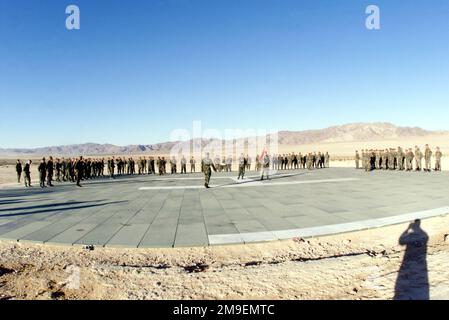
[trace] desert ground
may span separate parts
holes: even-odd
[[[449,215],[423,220],[421,226],[428,236],[428,242],[423,238],[415,238],[405,246],[398,244],[398,240],[409,224],[401,224],[382,228],[318,238],[304,239],[298,238],[286,241],[240,245],[192,248],[153,249],[118,249],[52,246],[12,242],[0,242],[0,299],[390,299],[397,298],[402,299],[421,298],[429,292],[431,299],[449,299]]]

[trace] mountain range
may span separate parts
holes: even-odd
[[[365,141],[381,140],[415,136],[420,137],[435,134],[449,133],[445,131],[430,131],[417,127],[402,127],[394,125],[390,123],[352,123],[343,125],[329,127],[324,129],[297,131],[278,131],[277,136],[279,145],[293,145],[327,143]],[[35,148],[30,149],[18,148],[0,149],[0,156],[30,156],[53,155],[77,156],[78,155],[115,155],[167,153],[178,141],[153,144],[120,146],[109,144],[86,143],[82,144],[55,146]],[[196,139],[189,142],[200,143],[203,147],[214,140],[210,139]],[[269,135],[268,139],[273,139],[274,135]]]

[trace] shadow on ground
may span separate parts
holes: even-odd
[[[31,206],[18,207],[10,208],[4,208],[0,209],[0,218],[8,217],[21,216],[37,214],[46,213],[58,212],[62,212],[70,210],[84,209],[86,208],[97,207],[127,202],[129,201],[120,201],[104,202],[104,200],[97,200],[93,201],[86,201],[78,202],[80,201],[64,202],[47,204],[43,205]],[[1,212],[9,212],[5,214]]]
[[[426,232],[422,229],[420,220],[414,220],[399,238],[399,245],[406,245],[404,256],[398,275],[395,286],[395,291],[394,300],[429,300],[429,284],[427,262],[427,245],[429,238]]]

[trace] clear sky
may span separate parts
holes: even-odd
[[[182,128],[191,129],[193,120],[202,120],[202,128],[258,128],[288,130],[312,129],[353,122],[388,121],[399,125],[418,126],[428,129],[449,129],[449,0],[374,0],[370,1],[348,0],[110,0],[0,0],[0,147],[29,147],[91,142],[119,144],[144,144],[167,141],[173,129]],[[65,7],[70,4],[78,5],[81,12],[81,30],[69,31],[65,29]],[[381,30],[371,31],[365,28],[365,8],[370,4],[379,5],[381,12]]]

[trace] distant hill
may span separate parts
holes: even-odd
[[[435,134],[443,133],[439,131],[429,131],[416,127],[402,127],[396,126],[390,123],[353,123],[349,124],[329,127],[324,129],[300,131],[278,131],[278,138],[279,145],[295,145],[321,143],[343,142],[380,140],[415,136],[420,137]],[[67,156],[88,155],[94,156],[99,155],[151,154],[160,153],[167,153],[177,142],[165,142],[151,145],[136,145],[120,146],[109,144],[102,144],[90,143],[29,149],[0,149],[0,156],[22,156],[63,155]],[[196,140],[194,142],[199,143],[204,146],[212,141],[211,139]]]
[[[339,126],[333,126],[328,128],[316,130],[298,131],[280,131],[278,134],[279,144],[284,145],[290,145],[311,144],[319,142],[324,143],[341,142],[362,141],[379,140],[415,136],[424,136],[436,133],[435,131],[429,131],[416,127],[402,127],[396,126],[390,123],[353,123]]]

